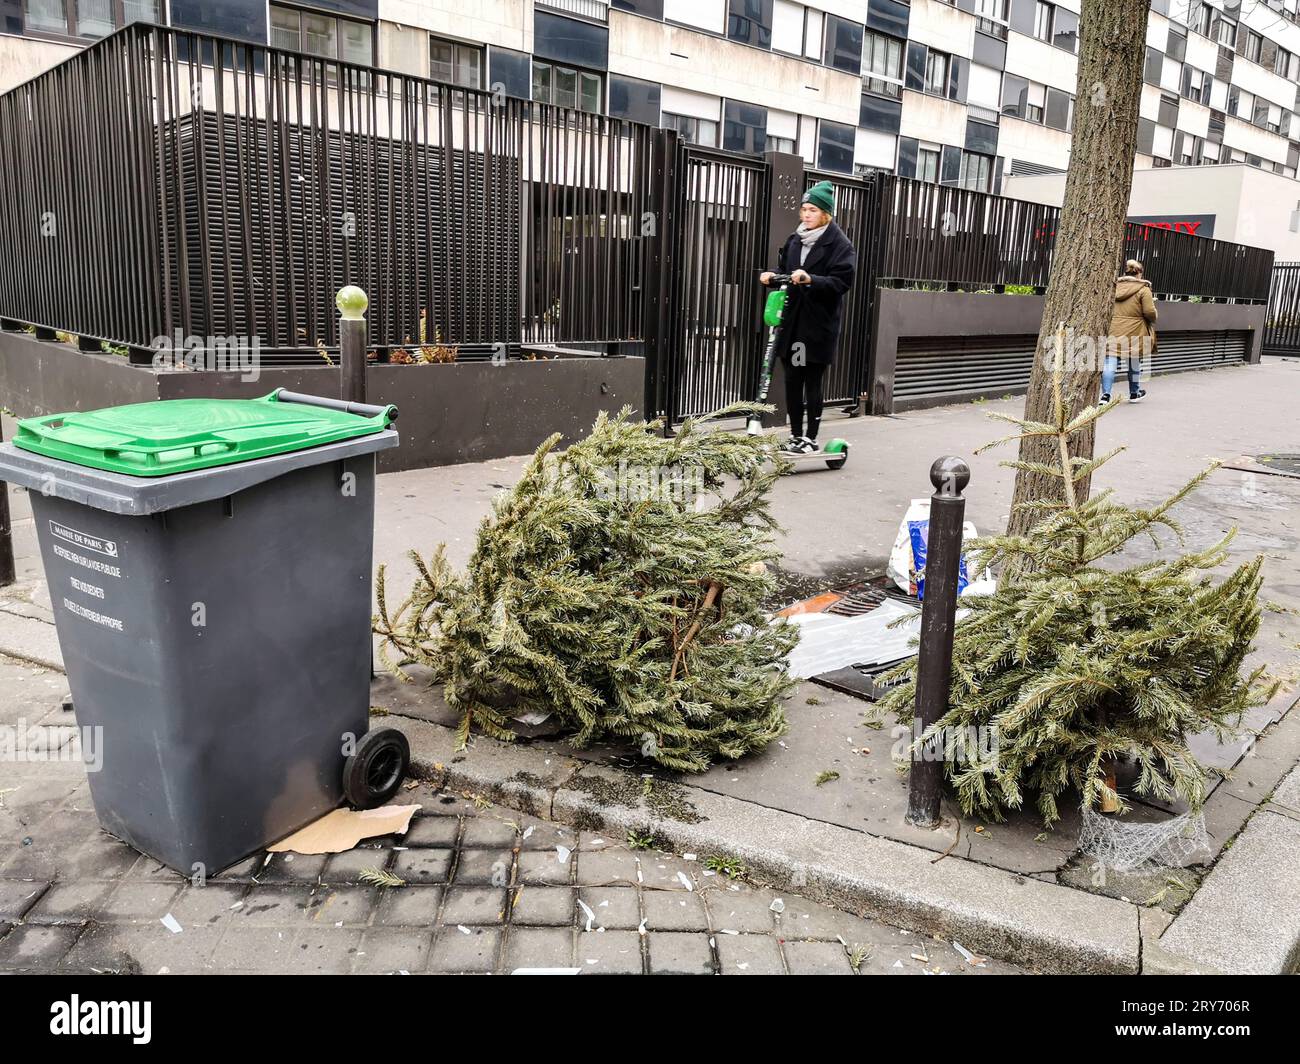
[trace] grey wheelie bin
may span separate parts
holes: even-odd
[[[394,407],[370,407],[279,390],[257,400],[182,399],[29,419],[0,451],[0,479],[28,488],[78,725],[98,729],[99,769],[87,774],[100,825],[136,848],[186,875],[216,873],[349,800],[358,805],[380,804],[397,789],[406,768],[406,739],[392,730],[367,734],[369,711],[371,584],[376,452],[398,445]]]

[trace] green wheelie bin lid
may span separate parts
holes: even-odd
[[[158,477],[236,463],[332,443],[383,430],[396,416],[396,407],[361,407],[369,416],[347,410],[351,404],[312,397],[281,398],[281,389],[254,400],[183,399],[166,400],[20,420],[12,442],[17,448],[70,463],[116,473],[147,477]]]

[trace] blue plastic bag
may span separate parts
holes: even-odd
[[[925,570],[928,546],[928,536],[929,520],[908,520],[908,527],[913,556],[913,570],[916,575],[917,598],[924,600]],[[970,582],[966,558],[963,553],[960,558],[957,593],[961,594]]]

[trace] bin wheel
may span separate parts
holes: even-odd
[[[409,744],[405,735],[396,729],[387,728],[369,731],[359,741],[355,751],[345,762],[343,774],[343,789],[346,800],[355,808],[368,809],[382,805],[394,795],[405,777],[409,764]]]

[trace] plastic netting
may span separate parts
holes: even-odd
[[[1178,867],[1200,852],[1209,853],[1209,841],[1203,814],[1188,813],[1157,823],[1135,823],[1105,816],[1085,807],[1082,811],[1080,851],[1093,857],[1104,866],[1120,872],[1132,872],[1145,866]]]

